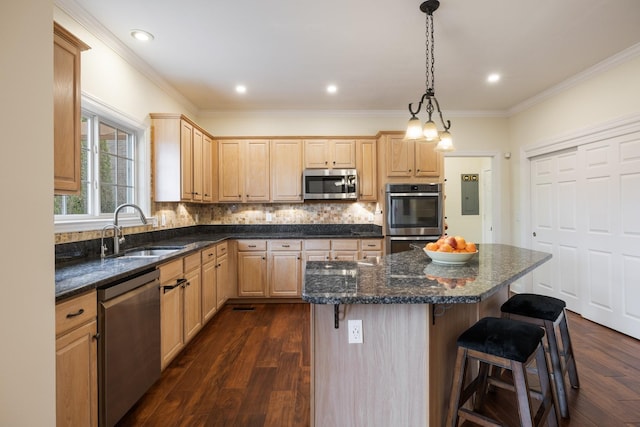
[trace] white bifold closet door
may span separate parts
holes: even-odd
[[[532,248],[552,253],[553,259],[533,272],[533,291],[537,293],[553,296],[565,300],[568,308],[591,320],[640,339],[640,131],[583,144],[574,148],[531,158],[531,198]]]

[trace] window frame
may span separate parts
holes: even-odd
[[[100,121],[108,125],[119,127],[131,132],[135,139],[135,171],[134,175],[135,195],[135,203],[145,212],[145,216],[150,219],[150,147],[148,127],[126,114],[83,92],[81,105],[82,113],[98,117]],[[70,215],[54,215],[54,229],[55,233],[98,230],[108,224],[113,223],[113,213],[98,213],[96,214]],[[141,225],[138,213],[127,213],[123,211],[119,216],[119,224],[125,226],[132,226]],[[99,174],[94,172],[91,179],[94,192],[100,192]],[[98,166],[98,158],[95,154],[95,146],[90,148],[93,152],[91,170]],[[96,204],[93,199],[87,203]],[[95,132],[93,125],[91,131]],[[98,207],[92,205],[92,209]]]

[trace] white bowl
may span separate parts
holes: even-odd
[[[461,252],[457,253],[451,252],[444,252],[430,251],[423,248],[424,252],[431,258],[434,263],[449,265],[463,265],[465,264],[479,252]]]

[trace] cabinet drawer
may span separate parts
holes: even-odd
[[[310,239],[304,241],[304,246],[305,250],[330,250],[331,246],[331,242],[330,240],[320,239]]]
[[[205,249],[201,251],[201,264],[205,264],[209,262],[214,262],[216,258],[216,249],[215,245]]]
[[[267,240],[242,240],[238,242],[238,251],[265,251],[267,248]]]
[[[364,251],[378,251],[382,250],[382,240],[378,239],[373,239],[369,240],[361,240],[361,250]]]
[[[218,258],[227,254],[228,248],[227,242],[225,242],[218,244],[216,247],[216,254]]]
[[[340,240],[331,240],[331,249],[335,251],[337,250],[346,251],[352,251],[350,250],[357,251],[358,249],[358,239],[342,239]]]
[[[92,291],[88,293],[62,302],[56,305],[56,336],[60,335],[84,323],[96,318],[97,314],[97,306],[96,291]]]
[[[184,272],[188,272],[200,267],[201,263],[201,257],[200,253],[194,253],[183,258],[184,262]]]
[[[274,240],[268,242],[269,250],[272,251],[293,251],[293,250],[297,251],[301,250],[302,246],[302,242],[299,240]]]
[[[178,277],[182,275],[183,271],[183,263],[182,259],[178,259],[165,264],[164,264],[159,267],[160,271],[160,282],[163,284],[167,283]]]

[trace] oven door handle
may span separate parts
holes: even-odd
[[[391,197],[429,197],[438,196],[441,194],[439,193],[386,193]]]

